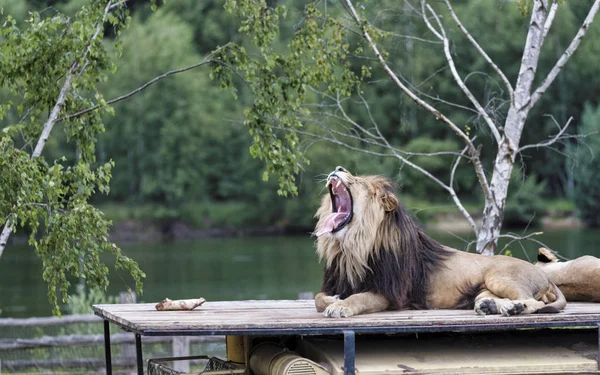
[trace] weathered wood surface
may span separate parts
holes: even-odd
[[[65,315],[61,317],[54,316],[50,317],[19,318],[4,318],[0,319],[0,327],[37,327],[58,326],[79,323],[101,323],[102,319],[92,314],[83,314],[81,315]]]
[[[594,326],[600,322],[600,304],[588,303],[569,303],[565,311],[558,314],[540,314],[509,317],[495,316],[478,316],[471,310],[429,310],[391,311],[339,319],[327,318],[316,312],[313,301],[300,300],[296,301],[242,301],[208,302],[192,311],[156,311],[154,304],[94,305],[94,313],[127,329],[143,334],[156,334],[160,331],[179,331],[183,334],[187,331],[203,334],[212,334],[226,331],[263,330],[289,330],[342,328],[366,330],[379,327],[429,327],[433,326],[446,327],[477,325],[495,325],[502,326],[522,324],[533,326],[539,325]]]

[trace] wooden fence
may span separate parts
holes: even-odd
[[[34,374],[30,369],[61,369],[68,370],[70,375],[74,373],[69,369],[77,369],[84,368],[86,374],[99,373],[105,369],[105,361],[103,356],[84,358],[29,359],[5,360],[7,353],[23,350],[31,350],[49,348],[89,347],[104,345],[104,334],[73,334],[27,338],[0,338],[0,375],[3,371],[16,372],[25,370],[30,374]],[[35,328],[43,329],[48,327],[65,326],[76,324],[81,324],[101,327],[102,319],[94,315],[66,315],[61,318],[55,317],[39,317],[19,319],[15,318],[0,318],[0,332],[14,329]],[[113,373],[136,374],[135,343],[134,333],[111,333],[111,338]],[[190,345],[201,343],[214,343],[225,344],[225,336],[166,336],[150,337],[142,336],[143,347],[153,344],[166,344],[171,343],[171,353],[173,357],[185,357],[190,355]],[[177,361],[172,363],[175,370],[183,372],[189,372],[190,366],[195,361]],[[136,296],[125,292],[120,295],[120,303],[135,303]],[[298,294],[298,299],[311,299],[315,297],[312,292],[302,292]],[[120,346],[119,351],[115,351],[115,346]],[[206,353],[192,353],[193,355]],[[100,333],[102,328],[97,328]]]
[[[46,336],[31,338],[0,338],[0,359],[6,358],[11,351],[53,348],[103,346],[104,342],[104,334],[70,334],[68,335]],[[48,359],[2,360],[0,364],[2,366],[0,371],[16,372],[26,369],[65,369],[82,368],[100,370],[104,369],[105,363],[103,357],[90,358]],[[66,326],[74,324],[97,325],[101,327],[102,320],[94,315],[66,315],[61,318],[53,317],[28,318],[24,319],[6,318],[0,319],[0,330],[4,332],[8,330],[28,328],[43,328],[57,326]],[[136,365],[134,348],[135,342],[134,334],[121,332],[111,334],[111,344],[113,352],[113,366],[119,368],[125,373],[134,370]],[[190,344],[197,343],[225,343],[224,336],[170,337],[142,337],[142,344],[171,343],[173,357],[190,355]],[[177,361],[174,365],[178,371],[189,371],[189,362]],[[115,351],[115,346],[120,346],[120,357]]]

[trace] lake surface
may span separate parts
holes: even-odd
[[[139,244],[125,243],[120,246],[129,256],[138,261],[147,275],[144,285],[144,295],[138,297],[138,302],[156,302],[165,298],[178,299],[203,297],[210,301],[256,299],[296,299],[299,292],[309,291],[317,293],[320,288],[323,266],[319,263],[314,250],[314,238],[307,236],[207,239],[194,241]],[[0,261],[0,317],[51,316],[51,309],[47,299],[47,287],[41,277],[41,264],[31,248],[26,246],[8,245]],[[600,231],[584,229],[548,230],[536,238],[560,253],[564,257],[571,259],[586,254],[600,256]],[[107,294],[115,295],[134,286],[127,272],[111,270],[111,282]],[[514,256],[525,259],[535,260],[539,244],[524,240],[521,244],[513,243],[509,248]],[[430,235],[445,244],[463,249],[466,240],[449,234],[431,232]],[[504,248],[505,241],[500,243],[499,249]]]

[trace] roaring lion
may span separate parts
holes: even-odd
[[[566,306],[565,297],[540,269],[522,260],[504,256],[486,256],[464,252],[444,246],[427,236],[411,219],[400,203],[389,180],[381,176],[354,176],[341,166],[328,175],[326,186],[328,190],[315,216],[319,219],[314,233],[317,237],[317,252],[326,265],[322,290],[315,298],[316,309],[328,317],[344,317],[393,309],[474,309],[479,314],[501,314],[505,316],[535,313],[557,313]]]
[[[548,276],[551,281],[557,285],[568,301],[579,301],[600,302],[600,259],[588,255],[564,262],[559,262],[558,258],[548,249],[543,247],[538,249],[538,261],[535,265],[542,269]]]

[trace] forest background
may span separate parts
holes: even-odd
[[[379,158],[323,142],[307,141],[302,145],[310,162],[299,175],[297,197],[279,197],[276,177],[263,182],[264,164],[249,153],[251,138],[244,124],[244,111],[252,102],[251,92],[242,84],[237,86],[237,98],[210,78],[209,70],[202,67],[163,79],[137,95],[115,104],[115,114],[103,117],[106,130],[95,147],[98,165],[114,160],[109,195],[97,194],[92,201],[112,220],[118,231],[143,232],[143,227],[153,227],[166,237],[216,233],[213,230],[307,232],[313,227],[313,216],[324,186],[322,178],[338,164],[360,174],[377,173],[392,177],[401,188],[403,204],[422,221],[438,214],[459,213],[454,204],[430,179],[392,159]],[[583,140],[576,138],[547,147],[525,150],[511,184],[504,226],[534,224],[550,211],[569,214],[576,209],[588,225],[598,225],[600,198],[593,188],[599,164],[593,150],[600,150],[597,132],[600,127],[598,60],[600,53],[600,26],[596,21],[576,53],[528,117],[535,126],[526,125],[521,144],[537,143],[556,134],[556,123],[564,124],[573,116],[569,134],[590,134]],[[125,94],[165,72],[196,63],[219,46],[232,41],[244,45],[251,45],[238,30],[240,22],[223,9],[224,0],[170,0],[153,13],[148,1],[132,0],[126,2],[132,16],[130,28],[122,36],[122,55],[116,62],[117,70],[100,90],[107,100]],[[364,92],[385,138],[408,151],[431,153],[461,147],[448,128],[439,126],[435,118],[398,94],[391,85],[365,85]],[[467,28],[509,77],[517,76],[528,18],[514,2],[485,0],[456,2],[454,6]],[[399,15],[394,25],[395,43],[387,49],[394,65],[411,74],[404,78],[427,94],[447,98],[463,98],[462,92],[452,81],[440,48],[417,36],[425,34],[426,27],[421,20]],[[562,2],[553,30],[544,46],[538,71],[547,73],[571,41],[591,1]],[[486,93],[489,105],[496,105],[501,116],[503,92],[491,77],[476,73],[487,63],[473,51],[465,38],[452,38],[456,64],[474,72],[466,78],[473,91]],[[87,1],[2,0],[3,18],[10,14],[19,25],[27,17],[28,9],[74,13]],[[470,211],[480,213],[482,197],[469,165],[457,169],[456,189]],[[76,160],[76,150],[59,127],[54,131],[44,151],[47,160]],[[281,0],[290,14],[283,21],[279,43],[287,46],[306,1]],[[448,165],[442,158],[418,157],[419,163],[435,175],[447,175]],[[352,118],[359,123],[369,123],[367,112],[348,108]],[[477,127],[479,119],[457,114],[454,121]],[[494,154],[483,146],[481,157],[484,165],[491,165]],[[327,0],[319,5],[333,13],[338,1]],[[3,122],[9,124],[19,121],[10,112]],[[1,102],[12,99],[0,89]]]

